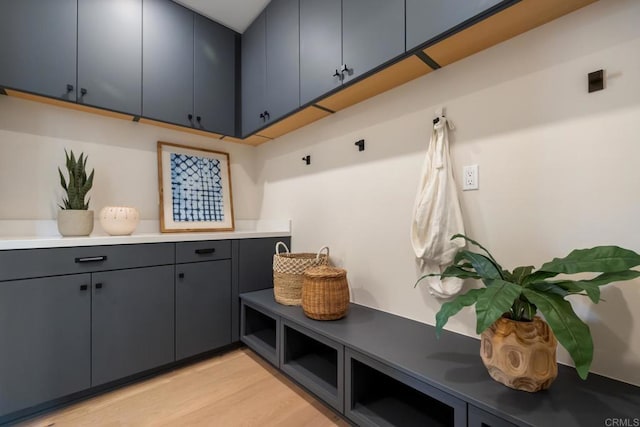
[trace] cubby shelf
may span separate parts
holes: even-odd
[[[307,318],[300,307],[283,306],[274,301],[273,290],[269,290],[241,294],[244,315],[259,316],[245,307],[272,319],[271,328],[276,325],[279,344],[270,352],[279,354],[281,369],[355,424],[362,425],[406,425],[496,427],[559,425],[577,427],[604,425],[607,419],[637,420],[640,406],[640,388],[591,373],[586,381],[581,380],[573,368],[560,365],[558,377],[550,389],[540,393],[528,393],[512,390],[491,379],[479,356],[479,343],[477,339],[446,331],[436,340],[435,327],[352,303],[347,317],[334,321],[318,321]],[[260,340],[242,339],[249,347],[263,355],[263,348],[253,345]]]
[[[241,328],[240,337],[241,341],[251,348],[275,366],[279,366],[279,348],[278,341],[279,318],[265,313],[265,312],[255,308],[249,304],[243,302],[241,309]]]
[[[283,371],[295,379],[339,411],[343,411],[343,373],[344,347],[326,338],[284,320],[282,324],[282,338],[280,366]]]

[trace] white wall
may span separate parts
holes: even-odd
[[[258,148],[257,170],[263,190],[260,215],[266,218],[292,218],[294,250],[311,251],[328,244],[335,264],[346,267],[355,302],[432,324],[440,304],[422,288],[412,288],[418,273],[409,239],[409,227],[416,188],[430,133],[430,122],[437,105],[443,105],[458,129],[452,133],[452,155],[458,177],[464,164],[480,165],[480,191],[460,193],[468,235],[484,243],[507,268],[530,264],[539,265],[555,256],[565,256],[571,249],[611,243],[640,251],[640,166],[640,1],[604,0],[514,39],[355,106]],[[579,314],[589,322],[596,345],[592,371],[640,385],[640,310],[640,280],[609,286],[603,290],[604,301],[596,306],[583,298],[575,303]],[[475,336],[475,318],[469,310],[449,320],[448,329]],[[588,95],[586,73],[602,68],[607,69],[607,90]],[[366,139],[366,151],[359,153],[353,143],[361,138]],[[311,153],[313,163],[306,167],[300,158]],[[571,361],[563,350],[559,360]]]
[[[123,205],[138,207],[142,219],[158,220],[159,215],[157,156],[157,140],[222,151],[229,152],[235,219],[255,219],[259,210],[254,163],[255,151],[253,147],[223,142],[209,138],[129,121],[105,117],[0,95],[0,220],[13,219],[55,219],[63,192],[56,169],[59,165],[66,175],[64,149],[73,150],[76,155],[83,151],[88,157],[88,170],[95,168],[94,186],[90,193],[90,208],[97,212],[104,206]]]

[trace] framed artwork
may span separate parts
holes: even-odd
[[[158,142],[158,169],[160,204],[160,224],[161,232],[218,231],[234,231],[234,225],[229,162],[228,153],[189,147],[181,145],[162,142]]]

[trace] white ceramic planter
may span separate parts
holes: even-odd
[[[103,208],[100,212],[99,217],[100,223],[103,229],[110,235],[130,235],[136,228],[139,222],[139,214],[136,208],[132,207],[114,206],[109,206]]]
[[[93,230],[94,224],[94,211],[90,210],[76,210],[67,209],[59,211],[57,220],[58,230],[63,237],[71,237],[86,236],[90,235]]]

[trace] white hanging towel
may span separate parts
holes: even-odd
[[[421,176],[416,198],[411,226],[411,241],[416,257],[421,259],[423,274],[440,273],[454,260],[457,250],[465,246],[465,241],[461,239],[450,240],[452,236],[459,233],[464,234],[464,226],[449,152],[448,129],[454,129],[453,124],[441,115],[434,125]],[[462,280],[457,278],[447,278],[431,277],[426,280],[433,295],[444,298],[457,294],[462,286]]]

